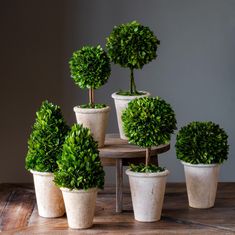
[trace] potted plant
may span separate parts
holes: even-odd
[[[122,122],[121,118],[122,112],[127,106],[128,102],[134,99],[151,95],[145,91],[138,91],[136,87],[134,76],[134,69],[141,69],[146,64],[150,62],[157,57],[156,52],[160,42],[154,34],[148,27],[144,26],[134,20],[133,22],[128,23],[115,26],[113,30],[107,39],[106,45],[108,54],[112,62],[118,64],[122,67],[130,69],[130,83],[128,91],[123,91],[121,90],[112,94],[112,98],[114,99],[116,109],[119,131],[121,139],[127,139],[123,131]]]
[[[160,220],[165,190],[166,178],[169,173],[168,170],[157,165],[149,164],[150,155],[152,146],[155,146],[168,143],[172,134],[176,128],[176,121],[174,112],[170,105],[160,98],[142,97],[144,98],[135,99],[128,103],[128,107],[123,113],[122,117],[124,130],[127,137],[130,143],[135,144],[146,149],[146,153],[145,164],[134,165],[132,164],[126,172],[129,178],[134,214],[136,220],[144,222],[151,222]]]
[[[228,136],[225,131],[216,124],[210,121],[204,122],[194,121],[183,127],[182,127],[177,135],[176,142],[176,152],[177,158],[181,161],[184,166],[189,206],[195,208],[209,208],[214,206],[217,188],[217,184],[220,166],[227,158],[229,147],[227,141]]]
[[[30,171],[33,175],[37,202],[39,215],[43,217],[58,217],[64,215],[65,209],[62,194],[58,188],[55,185],[53,181],[54,177],[54,173],[58,167],[56,162],[60,156],[62,152],[62,145],[69,128],[66,124],[62,116],[60,107],[51,103],[44,101],[39,109],[36,113],[36,121],[33,126],[31,134],[28,141],[28,150],[26,158],[26,169]]]
[[[83,124],[83,126],[91,129],[91,132],[95,140],[98,141],[98,146],[101,147],[104,145],[105,136],[105,132],[108,120],[108,116],[110,109],[110,107],[103,104],[95,104],[94,95],[94,90],[100,87],[106,83],[110,75],[111,71],[110,65],[110,61],[105,51],[99,45],[95,47],[91,46],[85,46],[78,50],[73,53],[72,57],[69,62],[70,68],[71,76],[74,81],[76,85],[83,89],[89,89],[89,103],[73,107],[76,115],[77,123]]]
[[[96,197],[98,188],[103,188],[104,182],[104,173],[99,156],[98,146],[96,140],[95,142],[89,129],[78,124],[74,124],[65,141],[63,147],[62,157],[58,161],[59,169],[55,174],[55,183],[61,188],[63,195],[69,227],[76,229],[88,228],[92,226],[96,202]]]

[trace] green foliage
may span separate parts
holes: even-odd
[[[107,106],[104,104],[82,104],[84,105],[79,105],[80,108],[88,108],[89,109],[90,108],[95,109],[99,109],[104,108]]]
[[[96,89],[100,87],[106,83],[110,75],[111,71],[110,62],[109,58],[104,50],[103,50],[99,44],[97,47],[85,46],[79,50],[74,52],[69,62],[70,68],[71,76],[74,81],[76,85],[83,89],[88,88],[92,88]]]
[[[212,122],[202,122],[194,121],[183,127],[181,129],[177,135],[176,142],[176,152],[177,158],[185,162],[193,164],[206,164],[221,163],[227,159],[228,152],[229,148],[227,141],[228,137],[225,131],[216,124]]]
[[[138,92],[137,94],[135,93],[130,93],[130,91],[126,91],[120,90],[116,93],[119,95],[126,96],[131,96],[142,95],[146,94],[143,92]]]
[[[123,111],[122,118],[124,131],[130,142],[139,146],[144,147],[148,147],[155,146],[168,143],[170,140],[170,136],[176,128],[176,121],[174,112],[170,105],[163,100],[159,97],[144,97],[135,99],[128,103],[127,109]]]
[[[160,167],[153,164],[149,164],[147,167],[145,164],[141,163],[137,165],[131,164],[130,163],[129,169],[134,172],[147,173],[163,172],[166,169],[161,167]]]
[[[56,161],[60,156],[62,152],[62,146],[66,135],[69,129],[64,120],[62,116],[60,107],[51,103],[44,101],[41,106],[38,112],[36,112],[36,121],[33,126],[31,134],[28,141],[28,152],[26,158],[26,169],[31,170],[42,172],[54,172],[58,167]]]
[[[154,34],[149,28],[142,25],[135,21],[117,26],[116,25],[107,40],[106,46],[108,51],[108,54],[113,62],[120,65],[120,66],[135,69],[141,69],[144,65],[148,63],[157,57],[156,51],[160,42]]]
[[[64,142],[62,156],[58,161],[59,169],[55,174],[55,183],[60,187],[65,187],[71,189],[86,189],[94,187],[103,188],[104,182],[104,171],[99,157],[98,144],[93,138],[91,134],[90,129],[84,127],[78,124],[74,124],[71,129]]]

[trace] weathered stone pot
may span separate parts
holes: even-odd
[[[118,95],[117,92],[116,92],[112,94],[112,98],[114,99],[116,111],[118,124],[120,136],[121,139],[123,139],[127,140],[127,138],[124,133],[122,125],[122,121],[121,119],[122,113],[127,107],[129,102],[134,99],[136,98],[140,98],[148,96],[151,94],[145,91],[140,91],[146,94],[135,96],[128,96]]]
[[[65,204],[68,223],[69,227],[75,229],[83,229],[91,227],[93,224],[93,220],[95,211],[96,201],[97,192],[97,188],[93,188],[86,190],[71,190],[67,188],[61,188],[61,192],[62,191]]]
[[[109,113],[110,111],[110,107],[108,106],[99,109],[83,108],[78,107],[80,106],[76,106],[75,105],[74,110],[76,117],[76,119],[78,124],[83,124],[83,126],[88,128],[90,129],[94,139],[98,142],[98,147],[103,147],[104,145],[106,128],[107,126]]]
[[[168,169],[162,172],[152,173],[141,173],[130,171],[129,169],[125,171],[129,178],[132,201],[134,213],[135,220],[143,222],[152,222],[160,220],[161,216],[162,209],[165,191],[166,179],[169,173]]]
[[[182,161],[184,168],[186,183],[188,198],[189,202],[189,206],[195,208],[209,208],[214,206],[216,196],[217,188],[218,177],[219,175],[220,165],[218,164],[193,164],[187,163]]]
[[[31,172],[33,175],[35,190],[38,209],[38,212],[40,216],[48,218],[60,217],[64,215],[65,211],[65,208],[62,194],[59,188],[55,185],[53,181],[54,179],[54,175],[53,173],[43,172],[39,172],[31,170]]]

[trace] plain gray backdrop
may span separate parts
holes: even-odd
[[[229,135],[230,152],[228,161],[223,164],[220,175],[220,181],[235,181],[235,149],[234,145],[235,133],[235,112],[234,108],[235,94],[235,0],[135,0],[82,0],[32,0],[0,0],[0,76],[1,80],[0,91],[1,112],[0,117],[0,141],[1,145],[0,170],[0,182],[28,182],[32,180],[32,176],[24,169],[24,163],[27,150],[27,142],[35,117],[35,113],[43,100],[47,99],[61,106],[65,118],[70,125],[75,122],[75,116],[73,112],[73,106],[87,101],[87,92],[75,86],[69,75],[68,61],[73,51],[78,49],[85,45],[100,45],[105,48],[106,38],[112,30],[115,25],[135,20],[151,28],[160,40],[161,44],[158,51],[158,58],[140,70],[135,71],[136,82],[138,89],[150,91],[153,96],[160,96],[170,103],[175,111],[178,123],[178,129],[189,122],[195,120],[211,120],[221,125]],[[128,88],[129,70],[112,64],[112,73],[109,82],[95,93],[97,102],[109,104],[112,108],[107,132],[117,132],[117,124],[113,102],[110,96],[115,90]],[[176,136],[172,136],[171,147],[170,151],[160,156],[160,164],[168,168],[171,173],[168,180],[172,182],[184,181],[183,167],[176,158],[174,146]],[[114,183],[114,171],[106,167],[106,184]]]

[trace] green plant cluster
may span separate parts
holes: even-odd
[[[151,173],[162,172],[166,169],[165,168],[157,166],[153,164],[150,164],[146,166],[145,164],[141,163],[137,165],[133,164],[131,164],[129,165],[129,169],[134,172],[147,173]]]
[[[74,81],[76,85],[83,89],[88,88],[92,88],[97,89],[103,85],[107,82],[110,75],[111,71],[110,61],[108,56],[104,50],[99,45],[95,47],[91,46],[85,46],[78,50],[73,53],[72,57],[69,62],[71,76]]]
[[[26,158],[26,169],[31,170],[42,172],[52,172],[56,171],[58,167],[56,162],[59,158],[62,152],[62,146],[66,135],[69,129],[65,122],[61,113],[60,107],[51,103],[44,101],[41,106],[38,112],[36,112],[36,120],[33,126],[31,134],[28,141],[28,150]]]
[[[60,187],[65,187],[71,189],[86,189],[94,187],[103,188],[104,182],[104,171],[99,157],[98,144],[93,138],[91,134],[90,129],[84,127],[78,124],[74,124],[71,129],[66,138],[63,146],[63,150],[61,158],[57,161],[59,168],[55,175],[54,182]]]
[[[155,146],[168,143],[170,140],[170,136],[176,128],[176,120],[174,112],[170,105],[163,100],[159,97],[144,97],[142,98],[135,99],[128,103],[127,109],[123,111],[122,117],[124,132],[128,138],[129,142],[135,144],[139,146],[149,148],[147,147]]]
[[[90,108],[95,109],[99,109],[104,108],[107,106],[104,104],[93,104],[95,105],[91,104],[83,104],[78,106],[81,108],[85,108],[89,109]]]
[[[176,142],[176,152],[177,158],[185,162],[193,164],[206,164],[221,163],[225,160],[227,160],[227,158],[229,147],[227,141],[228,137],[225,131],[216,124],[210,121],[208,122],[204,122],[194,121],[185,126],[181,128],[177,135]]]
[[[116,25],[110,35],[107,39],[106,47],[107,47],[108,54],[113,62],[120,65],[120,66],[135,69],[141,69],[144,65],[148,63],[157,57],[156,51],[160,42],[151,30],[147,27],[142,25],[135,21],[117,26]]]

